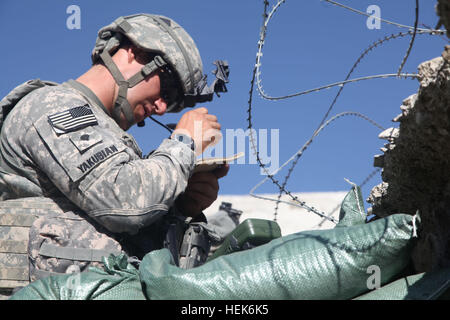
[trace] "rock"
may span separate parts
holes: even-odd
[[[378,136],[379,139],[383,139],[386,140],[391,141],[394,139],[398,138],[399,134],[399,129],[397,128],[388,128],[380,133]]]
[[[382,168],[384,164],[384,154],[379,154],[381,155],[375,155],[374,157],[374,161],[373,166],[376,167]]]
[[[447,0],[438,0],[438,2],[436,6],[436,12],[439,17],[440,15],[440,19],[439,22],[443,25],[444,25],[447,30],[447,36],[450,37],[450,2]]]
[[[398,114],[394,119],[393,117],[392,122],[401,122],[402,118],[404,118],[403,113]]]
[[[383,166],[382,175],[383,183],[373,188],[367,201],[372,205],[372,212],[377,216],[382,217],[400,212],[414,215],[419,209],[422,222],[417,245],[414,249],[413,262],[416,272],[423,272],[432,270],[438,267],[450,267],[450,145],[449,141],[450,123],[450,63],[445,62],[444,57],[439,57],[423,63],[419,66],[419,78],[420,86],[418,92],[405,99],[400,108],[403,114],[396,116],[396,120],[401,119],[399,128],[389,128],[379,134],[379,138],[390,141],[381,150],[385,153],[374,157],[374,166]]]
[[[447,61],[448,62],[450,62],[450,45],[446,45],[445,48],[444,52],[442,54],[443,59]]]

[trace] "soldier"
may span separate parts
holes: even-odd
[[[102,255],[122,252],[139,258],[149,251],[162,247],[164,216],[171,214],[203,219],[202,211],[213,203],[218,194],[218,179],[228,174],[227,165],[216,171],[192,174],[196,156],[211,144],[213,140],[203,139],[204,132],[221,130],[217,118],[202,107],[187,112],[182,116],[170,138],[164,140],[150,156],[144,157],[132,136],[123,131],[153,115],[162,115],[167,112],[178,112],[199,102],[210,100],[214,92],[205,85],[200,55],[194,42],[184,29],[171,19],[157,15],[139,14],[120,18],[100,30],[92,56],[93,66],[76,80],[70,80],[60,85],[44,83],[20,100],[8,114],[3,123],[0,139],[0,200],[34,197],[43,197],[53,200],[61,210],[53,211],[36,219],[31,228],[28,250],[31,280],[55,273],[67,272],[74,267],[82,271],[89,265],[100,265]],[[196,125],[203,134],[195,134]]]

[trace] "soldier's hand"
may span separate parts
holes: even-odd
[[[207,208],[217,199],[219,188],[218,178],[219,179],[226,176],[229,170],[229,165],[226,164],[210,172],[199,172],[194,174],[188,181],[187,187],[185,191],[177,200],[177,208],[182,211],[185,216],[195,217],[200,214],[203,210]]]
[[[201,108],[194,109],[187,112],[182,116],[175,129],[174,133],[179,133],[189,135],[194,141],[196,150],[195,151],[196,155],[200,155],[208,146],[212,146],[220,140],[222,136],[220,131],[221,127],[220,123],[217,120],[216,116],[208,113],[208,110],[204,107],[199,107]]]

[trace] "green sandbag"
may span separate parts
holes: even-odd
[[[301,232],[276,239],[266,244],[253,249],[222,256],[203,265],[192,269],[182,269],[175,266],[168,250],[164,249],[152,252],[146,255],[140,265],[139,269],[146,294],[151,299],[219,299],[223,300],[234,299],[350,299],[368,291],[369,267],[375,265],[379,267],[381,285],[391,281],[408,265],[412,243],[414,218],[405,214],[396,214],[366,224],[361,193],[359,187],[354,187],[345,198],[342,205],[339,224],[333,229]]]
[[[433,300],[443,298],[447,299],[450,292],[450,268],[443,268],[435,271],[408,276],[397,280],[384,286],[356,298],[355,300]]]
[[[146,255],[137,270],[127,262],[127,257],[123,255],[116,257],[112,255],[104,260],[105,271],[92,267],[89,272],[78,274],[79,283],[72,283],[75,275],[53,276],[34,282],[17,292],[11,299],[101,299],[105,300],[114,299],[190,299],[349,299],[360,295],[368,291],[369,267],[375,265],[381,269],[381,285],[391,282],[408,264],[413,235],[415,218],[404,214],[398,214],[366,224],[362,198],[359,188],[355,187],[345,198],[341,208],[339,224],[333,229],[302,232],[279,238],[256,248],[219,257],[199,267],[186,270],[174,265],[170,252],[166,249],[154,251]]]
[[[47,277],[33,282],[20,290],[9,299],[12,300],[145,300],[141,285],[139,278],[139,271],[133,266],[127,262],[127,258],[124,254],[117,256],[111,255],[107,258],[102,258],[106,269],[102,270],[98,268],[92,267],[86,272],[75,274],[60,275]]]

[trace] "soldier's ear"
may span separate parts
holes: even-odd
[[[135,49],[133,46],[129,46],[125,48],[127,51],[127,53],[128,63],[132,63],[136,58]]]

